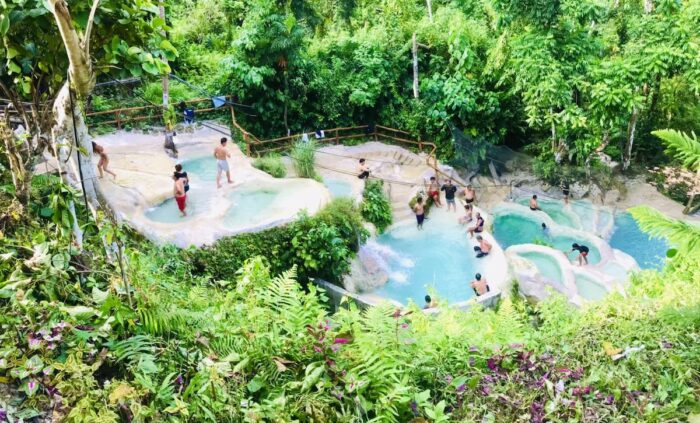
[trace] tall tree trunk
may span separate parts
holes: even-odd
[[[644,10],[645,14],[648,14],[652,12],[654,7],[653,2],[652,0],[644,0]]]
[[[636,128],[637,123],[638,119],[638,111],[636,107],[634,107],[628,126],[627,136],[627,140],[625,148],[623,152],[623,164],[622,168],[625,172],[629,167],[631,163],[631,156],[633,148]]]
[[[164,117],[169,108],[169,76],[165,74],[162,80],[162,100]],[[165,119],[165,135],[164,146],[167,152],[170,147],[174,147],[171,133],[174,122],[170,122],[170,119]],[[165,23],[165,7],[162,1],[159,4],[159,16]],[[168,63],[167,58],[163,55],[162,61],[166,66]],[[163,29],[162,34],[163,38],[167,38],[167,33]]]
[[[432,4],[431,0],[426,0],[428,15],[430,22],[434,21],[433,20],[432,8]]]
[[[60,32],[69,62],[69,80],[59,92],[54,102],[53,108],[55,123],[52,133],[54,148],[61,167],[64,181],[74,187],[82,187],[88,207],[94,216],[99,205],[95,183],[95,174],[91,158],[92,154],[92,145],[83,113],[79,106],[81,100],[91,92],[95,84],[95,75],[92,68],[89,52],[89,38],[95,13],[99,0],[94,0],[84,39],[80,38],[74,26],[67,4],[64,0],[49,0],[49,4]],[[73,204],[69,204],[73,215],[75,240],[79,247],[82,248],[82,234],[78,226]],[[71,88],[73,88],[76,98],[72,97]]]
[[[414,31],[412,38],[412,45],[413,67],[413,88],[414,98],[417,99],[419,98],[419,89],[418,66],[418,46],[417,41],[416,34]]]

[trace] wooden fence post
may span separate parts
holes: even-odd
[[[120,129],[121,129],[120,114],[120,110],[122,109],[117,109],[115,112],[115,119],[117,124],[117,128]]]
[[[335,134],[335,144],[338,145],[340,141],[339,136],[339,131],[336,127]]]
[[[246,145],[246,154],[249,158],[250,157],[251,151],[247,133],[243,132],[243,138]]]

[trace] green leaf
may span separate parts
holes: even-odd
[[[53,208],[49,207],[45,207],[40,210],[40,215],[43,217],[50,217],[52,216],[54,212]]]
[[[259,391],[263,387],[265,382],[263,378],[258,374],[250,381],[249,382],[246,387],[250,393],[254,393]]]
[[[10,25],[9,15],[3,15],[2,19],[0,19],[0,35],[6,35],[9,29]]]
[[[12,73],[20,74],[21,73],[21,69],[19,65],[14,61],[13,60],[9,60],[7,64],[8,66],[8,70]]]

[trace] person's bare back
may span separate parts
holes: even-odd
[[[184,185],[185,179],[183,178],[177,178],[174,183],[174,185],[173,192],[175,197],[180,197],[184,195],[185,193]]]
[[[220,145],[215,148],[215,150],[214,155],[216,159],[221,160],[225,160],[230,157],[230,153],[228,151],[225,146]]]
[[[228,183],[231,184],[233,183],[231,176],[229,165],[227,159],[231,156],[229,152],[226,147],[227,145],[227,138],[223,137],[220,141],[220,145],[215,148],[214,155],[217,160],[217,171],[216,182],[217,188],[221,188],[220,179],[222,172],[226,173]]]

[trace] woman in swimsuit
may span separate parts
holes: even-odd
[[[116,179],[116,174],[108,169],[109,159],[103,147],[93,141],[92,144],[93,153],[98,154],[100,158],[97,165],[100,174],[100,178],[104,178],[104,172],[105,172],[113,176],[114,179]]]

